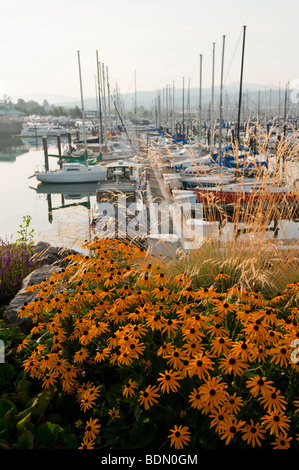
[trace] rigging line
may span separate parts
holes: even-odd
[[[236,52],[240,42],[242,34],[242,30],[241,29],[240,35],[235,48],[230,64],[227,72],[223,83],[225,84],[226,82],[226,80],[230,71],[232,64],[236,54]]]

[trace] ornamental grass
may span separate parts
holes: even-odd
[[[278,297],[265,298],[262,293],[235,286],[224,290],[223,275],[219,272],[209,287],[194,287],[190,278],[183,273],[171,278],[165,274],[163,265],[151,264],[145,250],[122,240],[107,239],[84,244],[84,254],[68,255],[65,268],[40,284],[27,288],[36,293],[36,298],[21,309],[18,315],[32,319],[32,331],[16,346],[14,357],[22,366],[22,383],[30,384],[36,395],[20,395],[20,390],[0,400],[0,414],[6,402],[6,412],[0,416],[3,429],[0,445],[9,448],[26,443],[28,447],[67,447],[83,449],[188,449],[254,448],[277,449],[298,448],[299,432],[299,367],[296,347],[299,342],[299,282],[287,284]],[[17,400],[17,408],[7,413],[8,401]]]

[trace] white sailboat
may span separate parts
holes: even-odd
[[[51,183],[55,184],[60,183],[66,184],[81,183],[90,183],[102,181],[106,180],[107,176],[107,171],[105,167],[101,165],[86,165],[78,163],[64,163],[61,169],[51,171],[39,172],[34,173],[37,180],[43,183]]]
[[[85,117],[83,97],[81,73],[80,60],[80,55],[78,50],[78,59],[80,82],[81,99],[82,105],[83,128],[83,132],[85,152],[85,164],[79,163],[64,163],[61,168],[54,170],[48,170],[41,172],[35,172],[34,176],[42,183],[51,183],[55,184],[60,183],[66,184],[81,183],[88,183],[99,182],[107,179],[107,169],[101,164],[89,165],[87,159],[88,154],[87,151],[87,146],[85,126]]]

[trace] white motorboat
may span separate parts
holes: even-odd
[[[33,138],[46,136],[51,137],[59,135],[67,135],[67,129],[59,125],[39,124],[31,124],[21,130],[21,136],[26,138],[31,137],[35,137]]]
[[[37,172],[33,175],[37,178],[37,180],[43,183],[61,183],[65,184],[76,183],[87,183],[98,182],[103,181],[107,179],[107,171],[105,167],[101,165],[86,165],[78,163],[64,163],[61,169],[44,171],[45,172]]]

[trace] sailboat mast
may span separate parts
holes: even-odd
[[[82,78],[81,73],[80,56],[80,52],[78,51],[77,50],[78,58],[79,75],[80,83],[81,103],[82,110],[83,128],[83,135],[85,154],[85,159],[87,163],[87,147],[86,136],[85,119],[85,115],[84,104],[83,95]]]
[[[201,147],[202,129],[202,86],[202,54],[200,54],[200,68],[199,87],[199,156],[201,153]]]
[[[223,97],[222,99],[223,91],[223,78],[224,58],[225,39],[225,35],[223,35],[223,40],[222,55],[221,74],[220,96],[220,114],[219,133],[219,156],[221,160],[222,142],[222,124],[223,104]]]
[[[214,79],[215,61],[215,41],[213,44],[212,67],[212,86],[211,91],[212,89],[211,100],[211,120],[210,124],[211,136],[213,142],[214,132]]]
[[[245,40],[246,26],[243,26],[243,39],[242,54],[241,69],[240,84],[239,97],[238,116],[237,135],[238,144],[239,144],[239,140],[240,122],[241,109],[242,93],[242,88],[243,76],[244,58],[245,44]]]
[[[102,115],[101,95],[100,76],[100,74],[99,70],[100,64],[98,58],[98,51],[96,51],[97,71],[98,91],[98,95],[99,105],[98,103],[99,113],[100,128],[99,133],[99,142],[102,146],[103,142],[103,134]]]

